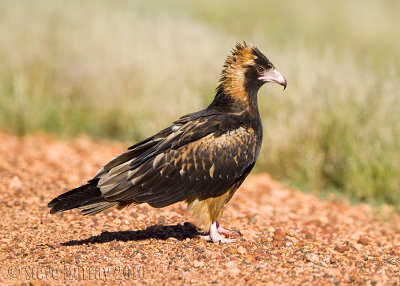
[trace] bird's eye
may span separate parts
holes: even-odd
[[[264,67],[260,66],[257,67],[257,72],[260,73],[260,74],[265,72],[265,71]]]

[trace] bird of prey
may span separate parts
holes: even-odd
[[[217,220],[222,216],[224,206],[232,197],[254,166],[260,151],[263,133],[257,100],[258,89],[265,83],[272,82],[279,84],[286,88],[287,81],[275,68],[268,58],[256,47],[244,42],[236,44],[231,53],[226,59],[215,97],[209,106],[203,110],[182,116],[168,127],[154,135],[130,147],[128,151],[117,156],[100,169],[94,177],[86,184],[58,196],[49,203],[50,213],[55,213],[76,208],[82,209],[83,215],[92,215],[116,205],[120,209],[132,204],[148,203],[152,207],[159,208],[183,201],[187,203],[188,213],[202,225],[208,234],[202,237],[210,241],[223,243],[234,241],[226,237],[235,234],[231,231],[220,227]]]

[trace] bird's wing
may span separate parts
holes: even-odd
[[[186,122],[177,120],[175,124],[163,130],[157,134],[131,147],[129,151],[115,158],[98,172],[95,178],[104,198],[111,202],[124,202],[129,201],[138,203],[146,202],[155,207],[162,207],[200,194],[200,198],[216,197],[227,191],[242,175],[247,168],[255,162],[258,152],[257,136],[252,128],[245,128],[238,119],[220,115],[211,115]]]

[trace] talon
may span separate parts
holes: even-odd
[[[220,227],[218,229],[218,233],[219,233],[226,236],[237,236],[241,237],[243,236],[241,232],[239,231],[235,231],[227,229]]]
[[[211,235],[198,235],[199,238],[207,241],[212,241],[211,237],[209,236]]]
[[[216,224],[218,232],[218,233],[229,237],[233,236],[237,236],[241,237],[243,236],[241,232],[239,231],[235,231],[227,229],[224,228],[220,226],[218,222],[216,220]]]

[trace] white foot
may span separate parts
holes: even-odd
[[[208,241],[211,241],[215,243],[228,243],[233,242],[236,240],[227,238],[221,235],[220,234],[219,230],[219,226],[218,222],[214,222],[211,226],[209,235],[199,236],[199,237]]]

